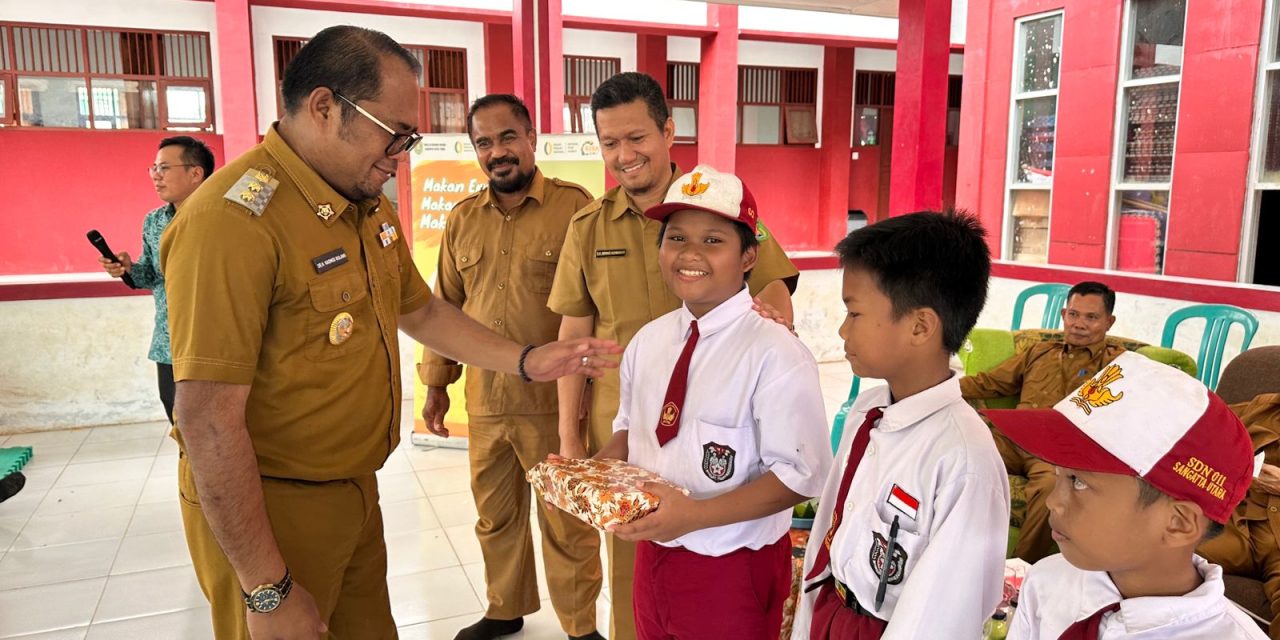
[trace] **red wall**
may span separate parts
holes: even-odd
[[[760,145],[738,145],[736,154],[737,174],[750,188],[758,204],[761,217],[784,248],[790,250],[830,249],[834,242],[821,237],[819,220],[821,215],[838,215],[844,217],[847,212],[821,212],[818,204],[817,179],[819,168],[819,149],[806,146]]]
[[[877,146],[853,147],[854,152],[858,153],[858,159],[851,160],[848,210],[864,210],[870,222],[880,218],[879,205],[881,147]]]
[[[0,275],[45,274],[100,271],[96,253],[84,236],[89,229],[99,229],[114,251],[138,255],[141,245],[141,226],[145,213],[163,203],[156,197],[144,168],[153,163],[159,141],[174,133],[158,131],[110,131],[12,129],[0,129],[0,201],[4,201],[3,234],[0,238]],[[222,138],[216,135],[198,134],[213,150],[218,167],[222,164]]]
[[[1064,8],[1049,256],[1050,264],[1105,268],[1108,212],[1110,207],[1117,90],[1121,59],[1122,3],[1114,0],[970,0],[957,197],[957,205],[977,211],[989,231],[993,252],[999,251],[1004,212],[1011,78],[1016,18]],[[1188,3],[1188,9],[1165,265],[1166,275],[1235,280],[1246,188],[1263,0],[1225,0],[1217,2]]]

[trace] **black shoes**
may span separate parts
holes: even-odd
[[[523,628],[523,617],[512,620],[498,620],[485,617],[476,623],[459,631],[453,640],[492,640],[515,634]]]
[[[579,636],[574,636],[570,635],[568,640],[607,640],[597,631],[593,631],[588,634]]]
[[[4,501],[16,494],[25,486],[26,477],[20,472],[16,471],[7,475],[0,479],[0,502]]]

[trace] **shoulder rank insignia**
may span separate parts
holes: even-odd
[[[278,186],[279,182],[272,174],[269,169],[249,169],[224,195],[225,199],[245,207],[255,216],[261,216]]]

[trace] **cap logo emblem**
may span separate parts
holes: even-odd
[[[1124,377],[1120,366],[1112,363],[1102,370],[1098,375],[1077,390],[1075,397],[1071,398],[1071,402],[1084,411],[1085,415],[1090,415],[1093,408],[1105,407],[1122,399],[1124,395],[1123,391],[1114,395],[1109,386]]]
[[[682,193],[687,196],[693,197],[703,195],[708,189],[710,184],[701,181],[702,174],[699,171],[692,174],[688,183],[682,186]]]

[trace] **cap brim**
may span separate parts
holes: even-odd
[[[644,215],[649,218],[659,221],[663,221],[672,214],[678,211],[689,210],[703,211],[714,214],[732,221],[738,221],[737,217],[731,217],[720,211],[706,207],[684,203],[665,203],[653,206],[645,211]]]
[[[996,428],[1029,453],[1057,466],[1094,472],[1138,476],[1136,471],[1095,442],[1062,414],[1052,409],[981,410],[981,412]]]

